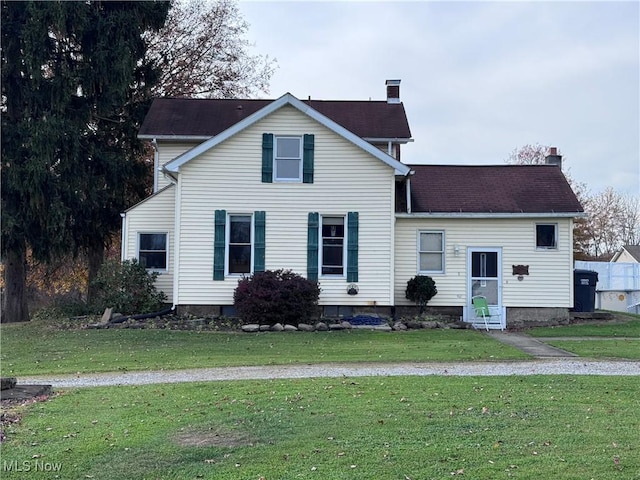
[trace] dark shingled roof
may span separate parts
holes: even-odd
[[[624,245],[624,249],[638,262],[640,262],[640,245]]]
[[[220,133],[269,104],[272,100],[159,98],[154,100],[139,131],[139,135],[143,137],[168,136],[184,136],[211,137]],[[305,100],[303,102],[361,138],[412,138],[403,104],[390,104],[385,101],[337,101]]]
[[[415,173],[411,178],[411,192],[412,212],[451,213],[570,213],[583,212],[583,209],[559,167],[551,165],[505,165],[483,166],[439,165],[409,165]]]

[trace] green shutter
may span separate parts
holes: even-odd
[[[226,221],[226,210],[215,210],[214,245],[214,257],[213,280],[224,280],[225,266],[225,251],[226,239],[225,235]]]
[[[266,216],[265,211],[256,211],[254,215],[255,220],[254,221],[254,272],[265,272],[265,254],[266,240],[265,236]]]
[[[273,134],[264,133],[262,143],[262,183],[272,183],[273,173],[273,148],[274,138]]]
[[[308,214],[308,234],[307,257],[307,277],[309,280],[316,281],[318,280],[318,248],[319,226],[319,214],[316,212],[312,212]]]
[[[303,138],[303,183],[314,183],[314,135],[310,134],[305,134]]]
[[[359,221],[358,212],[349,212],[347,219],[348,240],[347,261],[347,282],[358,282],[358,223]]]

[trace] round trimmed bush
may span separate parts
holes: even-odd
[[[294,325],[308,321],[316,316],[320,289],[318,283],[307,279],[289,270],[278,269],[255,273],[240,280],[234,294],[234,302],[237,314],[244,322],[272,325],[276,323],[286,323]]]

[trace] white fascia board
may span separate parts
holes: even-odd
[[[396,218],[417,219],[444,219],[442,218],[450,219],[461,218],[459,219],[498,218],[508,219],[523,218],[568,218],[587,217],[586,213],[580,212],[551,212],[529,213],[497,213],[445,212],[418,212],[414,213],[395,213]]]
[[[339,135],[355,144],[394,169],[397,175],[406,175],[411,171],[409,167],[396,160],[346,129],[299,100],[289,93],[286,94],[216,136],[212,137],[165,164],[163,170],[171,172],[179,172],[180,167],[192,159],[219,144],[258,121],[286,105],[290,105]]]

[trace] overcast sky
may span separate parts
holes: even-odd
[[[402,79],[400,91],[415,142],[403,147],[404,163],[462,164],[502,164],[516,147],[536,143],[558,147],[573,178],[586,184],[594,194],[608,186],[625,193],[640,194],[640,10],[638,2],[455,2],[451,1],[375,2],[286,2],[242,1],[239,10],[250,25],[247,38],[256,45],[253,52],[276,58],[279,67],[272,78],[268,98],[276,98],[289,91],[299,99],[348,100],[385,100],[385,79]]]

